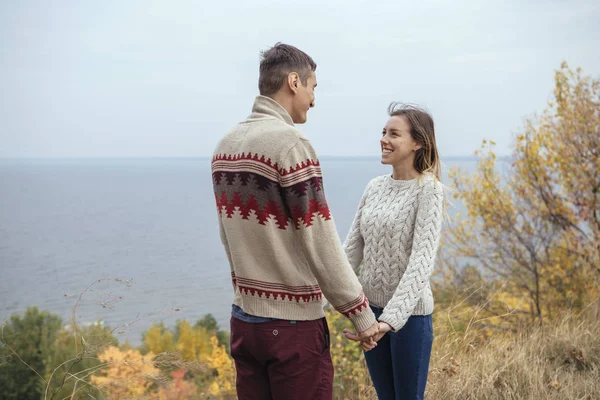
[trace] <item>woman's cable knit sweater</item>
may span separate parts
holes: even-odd
[[[411,315],[427,315],[433,312],[433,298],[429,282],[433,269],[440,236],[443,212],[443,186],[430,174],[424,174],[419,178],[405,181],[392,179],[389,175],[377,177],[368,184],[344,246],[347,257],[356,273],[360,264],[364,260],[360,279],[365,293],[371,304],[385,308],[379,320],[387,323],[396,331],[400,329]]]

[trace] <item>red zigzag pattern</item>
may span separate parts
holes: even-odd
[[[278,167],[277,163],[273,164],[270,158],[256,154],[243,154],[237,155],[220,154],[213,157],[212,165],[215,188],[215,199],[219,214],[225,212],[228,218],[232,218],[237,209],[247,221],[253,211],[261,225],[266,225],[267,220],[272,217],[277,221],[278,228],[283,230],[287,228],[290,219],[296,229],[300,229],[302,223],[306,227],[310,227],[317,214],[325,220],[331,220],[331,214],[322,191],[322,181],[319,161],[309,159],[287,169]],[[264,194],[269,193],[271,185],[277,185],[280,189],[276,192],[281,195],[269,199],[265,202],[264,196],[254,195],[248,184],[252,180]],[[281,187],[282,177],[287,175],[289,179],[285,185]],[[231,186],[233,190],[218,190],[223,185]],[[256,166],[265,166],[272,170],[273,174]],[[235,190],[237,184],[240,190]]]
[[[213,157],[212,162],[219,161],[230,161],[234,162],[240,160],[250,160],[259,162],[277,171],[281,176],[285,176],[311,166],[320,167],[320,161],[308,159],[299,164],[297,164],[295,168],[292,166],[288,169],[279,167],[277,163],[273,164],[270,158],[267,158],[263,155],[248,153],[235,154],[237,155],[227,154],[218,154]]]
[[[319,285],[307,286],[293,286],[245,278],[237,277],[232,271],[232,278],[233,286],[237,288],[243,294],[249,296],[255,296],[271,298],[276,300],[299,301],[308,302],[321,301],[323,296]],[[340,312],[347,317],[360,312],[368,306],[368,301],[363,292],[359,297],[351,302],[335,308]]]
[[[229,200],[226,192],[222,191],[220,196],[215,194],[216,203],[220,214],[225,212],[228,218],[232,218],[234,213],[238,209],[243,219],[249,220],[250,215],[253,211],[260,224],[265,226],[267,221],[270,217],[274,217],[279,228],[285,230],[288,224],[288,220],[291,219],[296,229],[300,229],[300,224],[303,223],[305,227],[310,227],[316,214],[320,215],[324,220],[331,220],[331,214],[328,205],[320,202],[315,199],[309,200],[305,212],[298,204],[292,207],[290,215],[283,210],[278,201],[272,200],[268,201],[264,207],[258,204],[254,195],[250,194],[246,202],[243,201],[240,192],[234,192],[232,200]]]
[[[234,275],[232,277],[233,285],[239,289],[241,293],[250,296],[255,296],[271,298],[278,300],[284,300],[300,302],[300,300],[307,302],[321,301],[322,297],[322,293],[319,285],[309,286],[292,286],[244,278],[239,278]]]

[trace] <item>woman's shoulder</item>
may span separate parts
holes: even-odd
[[[374,184],[379,184],[385,181],[389,174],[385,175],[381,175],[374,178],[369,182],[369,185]]]
[[[366,191],[372,190],[382,186],[382,185],[385,181],[387,175],[382,175],[374,178],[370,180],[366,187]]]
[[[419,179],[419,185],[422,191],[427,193],[436,195],[443,194],[443,185],[437,178],[433,173],[425,172]]]

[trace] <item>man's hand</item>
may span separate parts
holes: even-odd
[[[378,341],[388,332],[392,330],[391,326],[384,322],[378,322],[378,332],[374,335],[364,340],[360,340],[360,346],[364,352],[372,350],[376,346]],[[352,335],[354,333],[344,330],[347,338],[354,340],[356,340],[348,335]]]
[[[343,331],[346,337],[351,340],[370,343],[373,347],[377,344],[372,338],[377,335],[379,331],[379,324],[380,323],[376,322],[367,329],[363,331],[358,333],[358,334],[347,329]]]

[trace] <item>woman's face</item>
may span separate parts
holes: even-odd
[[[411,128],[408,122],[404,116],[392,116],[387,122],[383,130],[380,142],[381,148],[381,163],[394,166],[399,164],[412,163],[415,157],[415,152],[421,147],[412,137],[410,133]]]

